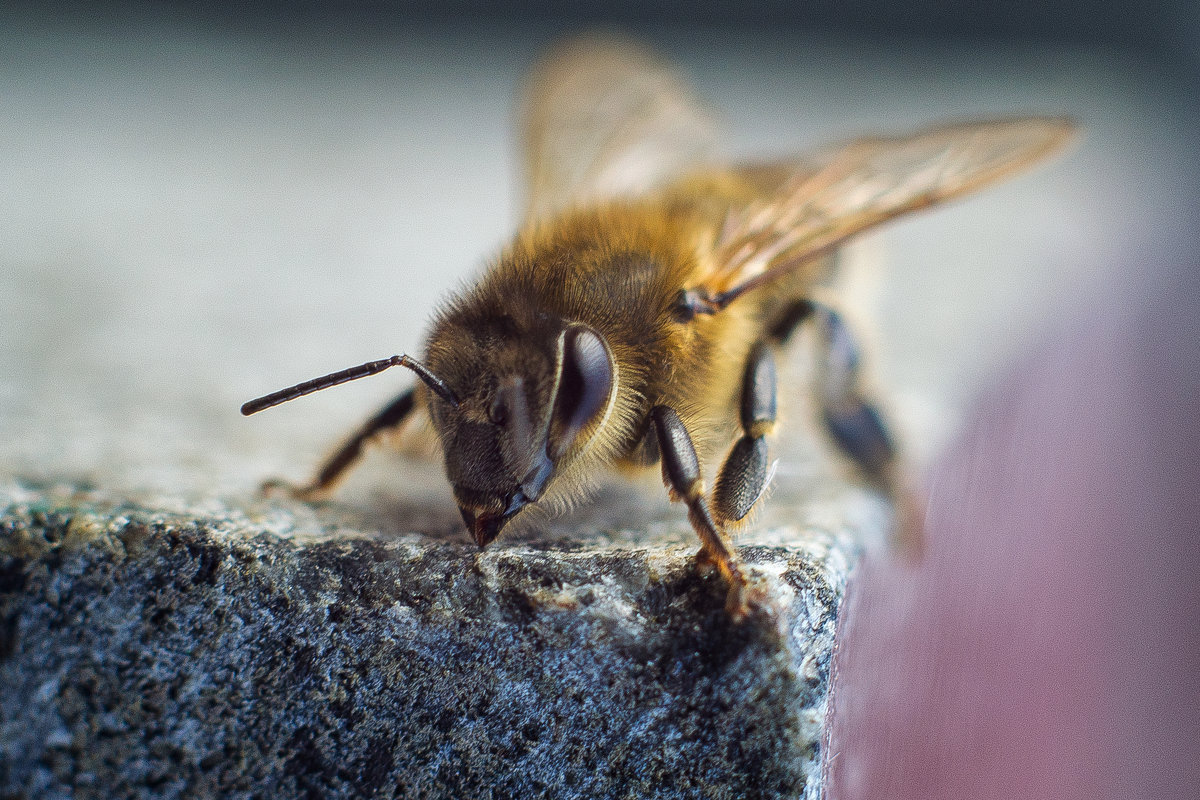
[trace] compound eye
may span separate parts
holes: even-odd
[[[562,368],[554,415],[555,426],[554,447],[556,459],[570,449],[582,432],[597,420],[607,405],[613,388],[614,376],[612,360],[607,347],[601,337],[589,328],[582,326],[573,326],[564,333]]]

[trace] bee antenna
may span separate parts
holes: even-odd
[[[418,361],[406,355],[396,355],[389,358],[369,362],[320,377],[272,393],[248,402],[241,407],[241,414],[248,416],[300,397],[347,382],[376,374],[394,366],[403,366],[413,371],[434,393],[456,408],[460,401],[446,383]]]

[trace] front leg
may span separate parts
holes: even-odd
[[[307,501],[321,500],[327,497],[333,488],[359,459],[367,442],[382,432],[399,428],[410,416],[416,405],[415,391],[410,389],[390,403],[372,417],[357,431],[346,440],[322,465],[313,481],[303,486],[295,486],[280,480],[267,481],[262,487],[265,492],[282,491],[296,499]]]
[[[663,478],[673,500],[681,500],[687,505],[689,521],[700,539],[703,556],[716,566],[730,587],[725,609],[736,622],[746,618],[752,604],[759,600],[752,597],[743,569],[731,544],[722,536],[704,499],[704,487],[697,455],[690,436],[676,412],[669,407],[660,405],[653,408],[650,413],[661,455]]]

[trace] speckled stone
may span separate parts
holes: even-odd
[[[853,531],[766,529],[741,551],[772,598],[773,610],[735,626],[722,611],[724,592],[717,577],[699,575],[692,559],[696,545],[672,533],[638,547],[621,538],[580,542],[552,534],[518,537],[481,551],[460,536],[354,531],[288,504],[261,503],[240,509],[209,502],[202,512],[137,505],[83,489],[8,484],[0,493],[0,797],[118,797],[761,798],[819,797],[818,767],[836,613],[857,547]]]

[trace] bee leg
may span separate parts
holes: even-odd
[[[797,327],[811,316],[816,308],[815,302],[807,299],[801,299],[785,307],[783,311],[768,328],[768,335],[772,342],[778,345],[783,345],[787,343]]]
[[[860,385],[860,353],[850,332],[836,312],[822,305],[814,304],[815,315],[823,345],[817,361],[816,390],[824,426],[840,449],[858,466],[866,477],[888,495],[894,505],[897,519],[894,530],[895,541],[901,551],[913,556],[921,551],[924,525],[919,492],[912,486],[900,465],[896,448],[881,414],[865,395]]]
[[[839,314],[826,306],[813,306],[822,344],[817,360],[816,393],[825,427],[841,450],[855,462],[869,479],[887,489],[896,453],[892,440],[877,409],[865,398],[860,386],[860,369],[861,355],[852,335]]]
[[[266,482],[262,488],[264,492],[282,490],[294,498],[307,501],[323,499],[336,484],[343,478],[350,468],[360,457],[365,444],[373,437],[382,431],[399,427],[409,416],[415,407],[415,390],[410,389],[379,411],[348,439],[323,464],[312,482],[303,486],[295,486],[276,480]]]
[[[717,567],[729,586],[726,609],[735,622],[744,619],[749,612],[752,600],[747,582],[738,559],[731,545],[721,534],[704,499],[704,489],[698,458],[690,436],[676,412],[669,407],[660,405],[653,408],[650,413],[657,437],[661,457],[663,478],[673,500],[681,500],[687,505],[689,521],[701,541],[703,556]]]
[[[752,349],[744,373],[740,415],[743,435],[735,444],[722,466],[717,479],[713,495],[714,514],[720,524],[744,519],[765,490],[769,477],[766,437],[774,427],[776,416],[776,374],[773,356],[765,342],[761,342]]]

